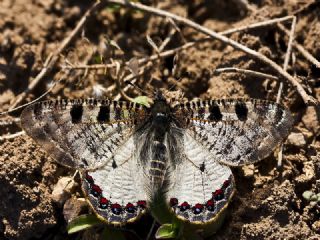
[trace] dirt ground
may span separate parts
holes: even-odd
[[[301,196],[305,190],[320,191],[320,153],[319,118],[314,107],[306,106],[293,86],[284,81],[281,103],[291,110],[295,120],[295,126],[284,145],[282,168],[277,168],[277,152],[257,164],[232,170],[236,179],[237,191],[231,203],[226,221],[213,239],[320,239],[320,213]],[[148,35],[158,47],[167,38],[174,27],[168,20],[141,12],[109,6],[98,10],[89,18],[84,28],[63,52],[57,64],[26,97],[21,104],[29,102],[42,94],[52,86],[52,82],[61,79],[45,99],[91,97],[118,97],[115,85],[115,71],[79,71],[63,72],[60,66],[66,66],[68,62],[75,64],[111,63],[111,60],[122,62],[151,55],[156,53],[147,40]],[[74,172],[57,164],[26,135],[0,140],[0,239],[98,239],[99,229],[67,236],[62,204],[53,201],[51,194],[58,179],[64,176],[71,176]],[[18,95],[25,91],[40,71],[47,57],[54,52],[61,43],[70,33],[84,13],[94,2],[86,0],[28,0],[0,0],[0,112],[9,109]],[[167,89],[174,85],[189,98],[202,98],[251,97],[275,101],[280,81],[264,78],[259,78],[237,73],[214,73],[215,68],[236,67],[277,75],[270,67],[216,40],[200,43],[176,55],[148,64],[142,76],[137,79],[137,83],[147,89],[162,87]],[[302,0],[249,0],[249,8],[237,0],[186,1],[174,0],[152,1],[145,0],[141,2],[187,17],[215,31],[221,31],[269,19],[295,14],[297,18],[295,40],[320,61],[320,1]],[[232,34],[231,38],[267,56],[282,66],[289,38],[274,25],[257,29]],[[320,69],[310,63],[294,49],[294,58],[289,63],[288,73],[296,76],[308,93],[320,101]],[[189,28],[178,24],[180,32],[175,33],[163,50],[175,48],[205,36]],[[19,111],[0,117],[0,134],[4,137],[20,131]],[[145,240],[153,220],[146,216],[129,228]],[[126,94],[134,98],[140,94],[136,89],[128,88]],[[82,197],[81,191],[76,187],[73,197]],[[131,231],[127,233],[128,239],[136,239]],[[289,29],[291,24],[284,24]]]

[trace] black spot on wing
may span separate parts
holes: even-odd
[[[236,103],[235,107],[235,111],[237,116],[240,121],[245,121],[247,119],[248,113],[248,109],[245,103],[241,103],[240,102]]]
[[[199,168],[201,172],[204,172],[205,170],[205,163],[203,161],[202,165],[201,163]]]
[[[112,167],[114,169],[118,167],[114,159],[113,158]]]
[[[283,119],[283,115],[284,113],[283,109],[277,106],[275,110],[275,123],[280,123]]]
[[[42,114],[42,105],[40,103],[36,103],[33,108],[33,112],[35,119],[40,120],[42,117],[41,118]]]
[[[209,120],[214,121],[218,121],[222,119],[222,116],[219,106],[215,104],[214,104],[210,106],[209,109],[210,114],[208,118]]]
[[[114,112],[115,110],[115,120],[121,120],[121,115],[122,109],[118,107],[116,108],[115,108]]]
[[[109,106],[102,106],[104,105],[100,106],[99,112],[97,117],[97,121],[100,122],[109,122],[110,118],[110,113],[109,115],[110,110]]]
[[[72,123],[77,123],[81,122],[82,117],[83,113],[83,106],[81,105],[73,105],[70,112]]]

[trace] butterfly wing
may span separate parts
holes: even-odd
[[[95,211],[103,220],[116,224],[121,224],[133,221],[144,213],[146,205],[146,198],[143,184],[143,169],[139,164],[134,153],[136,147],[133,140],[134,133],[144,121],[146,117],[146,110],[140,105],[133,103],[88,99],[90,100],[69,100],[49,101],[37,103],[26,108],[21,115],[22,128],[36,141],[56,160],[60,163],[67,166],[77,168],[81,170],[82,185],[85,195]]]
[[[146,112],[144,107],[135,103],[88,99],[89,100],[69,100],[47,101],[34,104],[29,106],[22,112],[21,119],[22,128],[57,161],[62,164],[67,166],[76,168],[93,169],[103,165],[112,160],[112,157],[117,154],[120,146],[129,139],[135,130],[145,119]]]
[[[110,223],[117,224],[123,224],[128,222],[132,222],[144,213],[146,209],[146,203],[145,178],[144,169],[141,165],[136,156],[135,149],[136,149],[133,138],[131,136],[119,149],[118,154],[115,155],[112,160],[100,168],[90,171],[83,171],[82,186],[86,196],[96,213],[104,220]]]
[[[187,129],[191,132],[193,138],[204,146],[212,155],[215,159],[221,163],[233,166],[239,166],[256,162],[268,156],[281,141],[288,135],[293,124],[293,120],[289,111],[278,104],[266,101],[250,99],[248,100],[221,100],[199,101],[184,103],[175,107],[175,114],[182,127]]]
[[[182,133],[182,145],[181,149],[176,149],[171,155],[171,168],[169,174],[169,182],[171,183],[167,193],[167,201],[175,215],[179,218],[194,223],[207,223],[215,220],[222,210],[226,208],[232,196],[234,189],[234,182],[232,173],[229,167],[222,165],[216,161],[210,152],[192,137],[190,132],[187,130]],[[181,135],[173,133],[173,136]]]

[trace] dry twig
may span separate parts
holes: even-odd
[[[226,68],[221,68],[215,69],[215,73],[232,72],[242,73],[248,75],[255,77],[266,78],[272,79],[274,80],[278,80],[278,77],[268,74],[251,70],[243,69],[232,67],[228,67]]]
[[[273,69],[280,75],[294,86],[302,98],[306,105],[319,105],[318,101],[314,98],[306,93],[306,92],[299,82],[295,78],[285,71],[276,63],[262,54],[247,47],[237,42],[218,33],[200,25],[190,20],[185,18],[163,10],[158,9],[138,3],[131,2],[124,0],[104,0],[108,3],[112,3],[120,5],[126,7],[143,11],[151,13],[158,16],[163,17],[171,18],[175,21],[188,26],[215,39],[222,41],[226,44],[231,46],[238,50],[242,51],[246,53],[250,56],[261,61],[268,65]]]
[[[44,76],[48,74],[52,69],[58,60],[60,55],[62,52],[69,44],[72,40],[79,32],[82,28],[90,15],[96,10],[101,3],[100,1],[96,1],[90,8],[82,17],[76,26],[67,38],[65,38],[55,52],[46,59],[44,66],[40,72],[36,77],[29,85],[27,89],[16,98],[14,103],[12,105],[9,110],[13,110],[16,106],[22,102],[29,92],[30,92],[37,86]]]
[[[23,131],[21,131],[13,134],[2,136],[0,136],[0,141],[12,139],[16,138],[16,137],[24,135],[26,133]]]
[[[320,62],[314,57],[301,45],[295,41],[293,43],[293,47],[297,49],[303,57],[304,57],[310,62],[316,66],[318,68],[320,68]],[[280,23],[278,23],[278,25],[279,29],[288,35],[290,35],[290,32]]]
[[[294,17],[291,25],[291,29],[289,35],[288,45],[284,61],[283,68],[284,71],[287,71],[291,54],[292,52],[292,47],[294,40],[295,31],[296,25],[296,17]],[[277,166],[279,169],[282,165],[283,155],[283,144],[281,144],[279,150],[278,155],[278,159]],[[276,102],[280,104],[280,100],[283,88],[283,82],[280,82],[280,84],[277,96]]]

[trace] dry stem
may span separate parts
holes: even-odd
[[[248,75],[250,75],[254,77],[267,78],[275,80],[278,80],[278,77],[268,74],[251,70],[243,69],[232,67],[228,67],[226,68],[221,68],[215,69],[215,73],[232,72],[242,73]]]
[[[294,17],[291,25],[291,29],[289,33],[289,36],[288,45],[284,61],[283,68],[284,71],[288,71],[287,70],[289,63],[290,58],[292,51],[292,46],[294,41],[294,37],[296,25],[296,17]],[[279,150],[278,154],[278,158],[277,165],[279,169],[282,165],[283,155],[283,144],[281,144]],[[280,104],[280,100],[283,88],[283,82],[280,82],[280,84],[277,96],[276,102]]]
[[[320,68],[320,62],[314,57],[301,45],[295,41],[293,43],[293,47],[297,49],[301,54],[303,56],[310,62],[314,64],[317,68]],[[280,23],[278,23],[278,25],[279,29],[288,35],[290,35],[290,32]]]
[[[21,131],[13,134],[2,136],[0,136],[0,141],[6,140],[13,139],[17,137],[25,134],[25,132],[23,131]]]
[[[62,52],[68,45],[71,41],[78,33],[80,31],[87,20],[90,14],[95,11],[100,4],[102,2],[98,1],[97,0],[83,16],[68,37],[63,40],[63,41],[54,53],[47,58],[43,68],[33,81],[29,84],[28,88],[15,99],[15,101],[9,109],[10,110],[14,109],[17,105],[21,103],[27,95],[30,92],[35,88],[45,75],[47,75],[52,69],[58,60],[60,55]]]
[[[288,73],[282,69],[283,68],[270,59],[260,53],[249,48],[233,40],[211,30],[183,17],[179,16],[163,10],[158,9],[138,3],[135,3],[124,0],[106,0],[107,3],[112,3],[120,5],[126,7],[143,11],[148,12],[161,17],[166,17],[171,18],[175,21],[188,26],[213,38],[221,41],[228,45],[233,47],[238,50],[242,51],[246,53],[250,56],[263,62],[268,65],[273,69],[280,75],[293,85],[304,101],[306,105],[319,105],[318,101],[314,98],[306,93],[306,92],[297,80]]]

